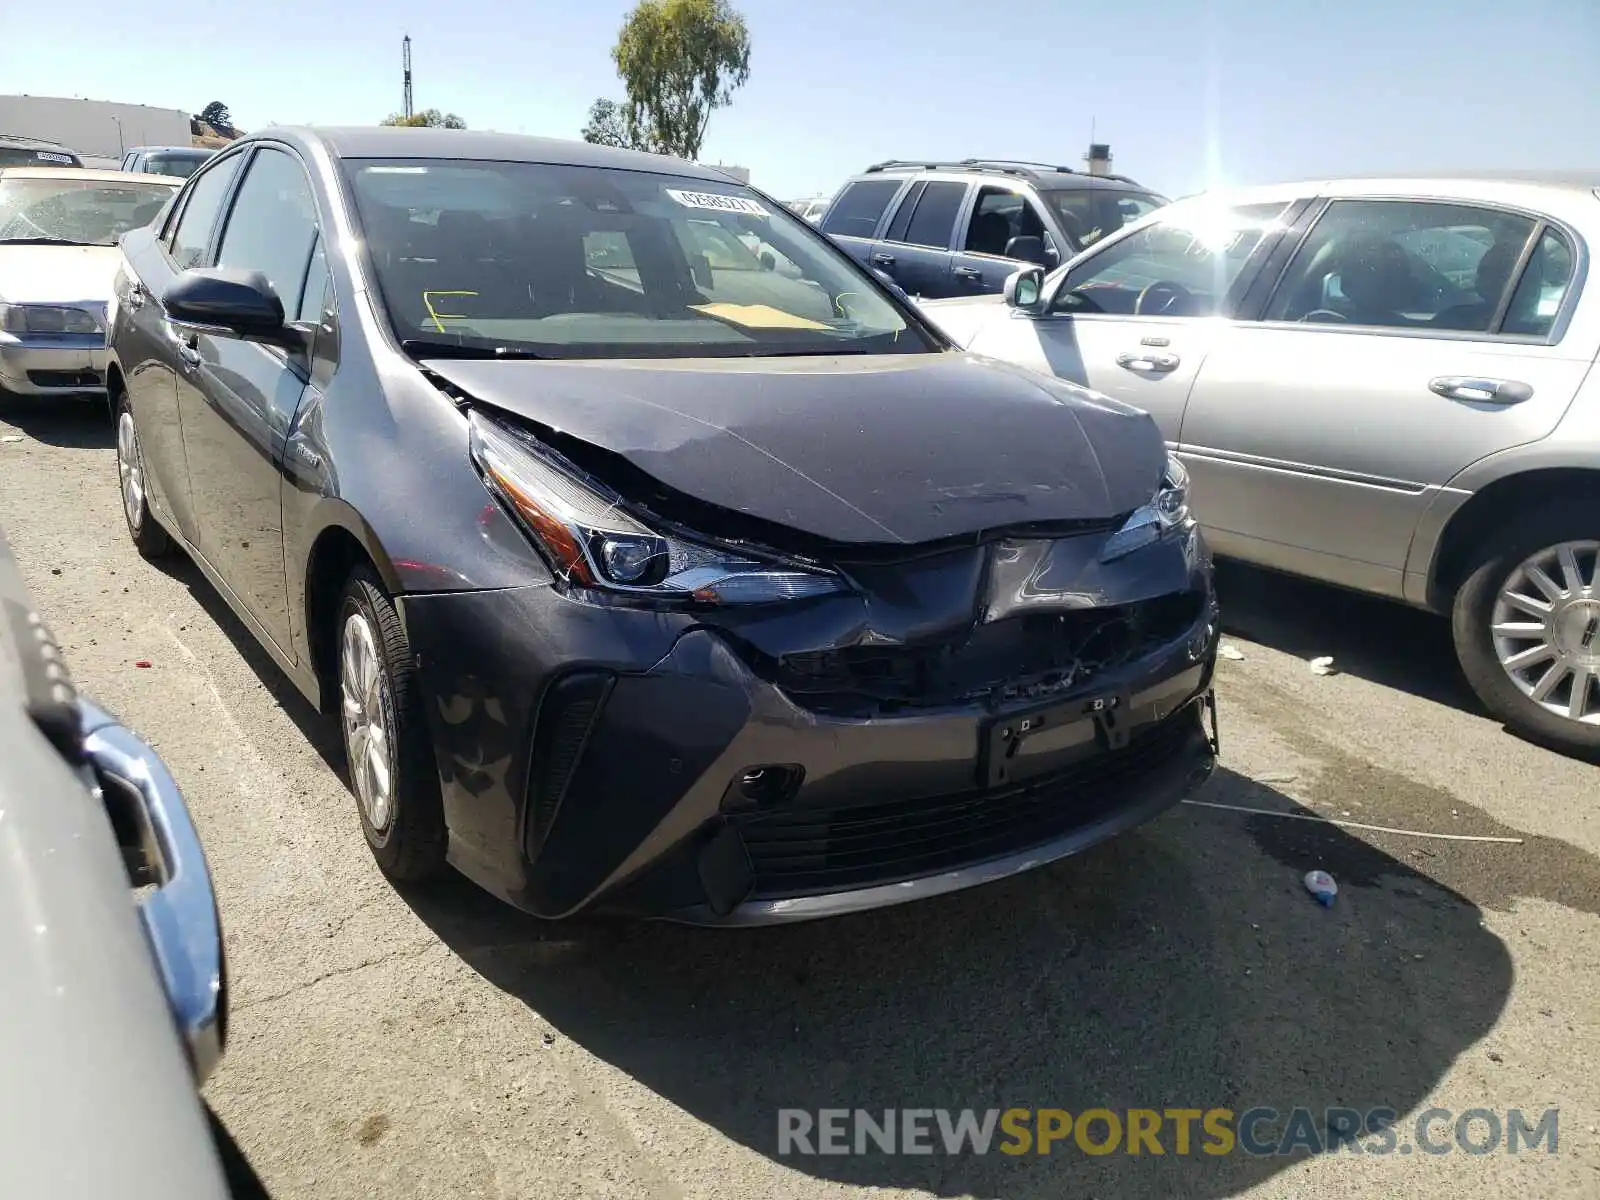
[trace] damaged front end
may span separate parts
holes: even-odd
[[[540,436],[472,408],[471,453],[482,479],[548,559],[555,586],[404,603],[430,691],[449,709],[466,687],[449,665],[472,663],[472,687],[520,746],[497,776],[504,803],[474,789],[487,773],[441,767],[455,863],[496,893],[540,915],[559,916],[593,904],[705,922],[792,920],[903,900],[996,878],[1073,852],[1162,812],[1210,771],[1216,751],[1212,679],[1219,626],[1208,551],[1187,510],[1186,479],[1173,461],[1144,506],[1101,518],[978,531],[923,545],[833,544],[669,490],[599,449],[541,428]],[[467,763],[472,725],[435,721],[441,762]]]

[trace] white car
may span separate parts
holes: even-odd
[[[0,393],[40,395],[93,394],[103,392],[108,309],[120,256],[116,243],[123,233],[150,223],[161,213],[183,181],[173,177],[69,167],[0,168]]]

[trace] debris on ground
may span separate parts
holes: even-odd
[[[1223,642],[1219,646],[1218,653],[1220,657],[1234,661],[1240,661],[1244,660],[1245,656],[1237,647],[1230,643]]]
[[[134,664],[135,668],[146,669],[151,668],[153,664],[150,660],[137,660]]]
[[[1309,667],[1312,673],[1324,676],[1336,674],[1337,669],[1331,656],[1322,656],[1310,660]]]
[[[21,435],[6,435],[0,437],[0,443],[21,443],[26,439]]]
[[[1304,885],[1309,893],[1324,907],[1331,907],[1338,892],[1336,881],[1326,872],[1319,869],[1308,872],[1304,878]]]

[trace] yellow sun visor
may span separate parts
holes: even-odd
[[[750,328],[771,329],[829,330],[828,325],[763,304],[710,303],[691,306],[694,310],[710,316]]]

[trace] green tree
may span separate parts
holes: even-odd
[[[627,92],[623,123],[634,146],[643,142],[658,151],[692,160],[698,158],[712,111],[730,104],[733,90],[748,81],[750,45],[746,23],[726,0],[641,0],[625,20],[612,55]]]
[[[393,126],[462,129],[467,128],[465,121],[454,113],[442,113],[436,108],[429,108],[407,117],[399,113],[393,113],[381,121],[380,125]]]
[[[231,115],[227,106],[221,100],[213,100],[206,105],[198,115],[198,119],[217,129],[230,129],[232,125]]]
[[[588,122],[581,131],[581,137],[587,142],[600,145],[648,151],[651,147],[643,132],[630,130],[622,109],[616,102],[606,98],[599,98],[591,106]]]

